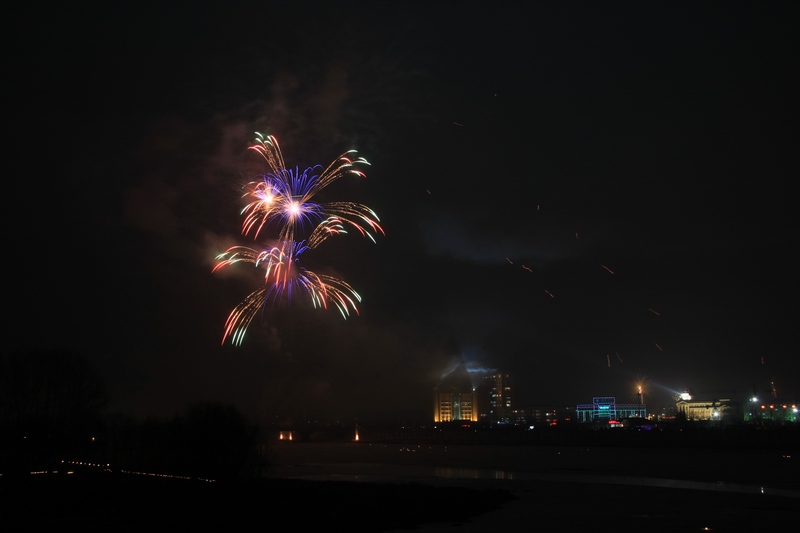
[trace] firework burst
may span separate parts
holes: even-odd
[[[329,237],[348,233],[346,228],[355,228],[359,233],[375,242],[375,236],[383,233],[377,215],[365,205],[350,202],[316,203],[311,200],[314,195],[337,179],[349,174],[365,177],[364,173],[353,167],[357,164],[369,164],[362,158],[352,159],[353,150],[339,157],[320,173],[316,173],[322,166],[309,167],[303,172],[287,169],[275,138],[271,136],[264,137],[259,134],[257,143],[250,147],[262,155],[271,170],[249,184],[245,197],[249,200],[242,212],[245,218],[241,232],[256,239],[263,236],[262,231],[273,226],[277,233],[277,245],[259,250],[243,246],[234,246],[218,256],[213,272],[240,263],[250,264],[265,271],[264,285],[252,292],[230,313],[226,322],[222,343],[229,339],[235,345],[241,345],[248,327],[257,316],[266,312],[268,304],[286,303],[297,297],[307,298],[315,308],[335,307],[344,318],[358,312],[357,305],[362,298],[346,281],[328,275],[314,273],[301,266],[300,259],[303,254],[316,248]],[[303,231],[310,229],[307,239],[297,240]]]
[[[335,220],[344,229],[345,225],[354,228],[362,235],[374,241],[377,234],[383,234],[377,215],[367,206],[351,202],[318,203],[313,201],[314,196],[335,181],[347,175],[366,176],[357,166],[370,164],[363,158],[355,156],[354,149],[341,155],[325,168],[320,165],[309,167],[304,170],[286,168],[277,140],[272,136],[263,137],[259,134],[257,143],[249,148],[261,154],[270,171],[258,176],[258,180],[250,182],[244,197],[249,200],[241,212],[245,217],[241,233],[257,238],[263,229],[274,222],[278,228],[278,240],[283,241],[294,241],[296,234],[306,227],[313,227],[328,219]]]

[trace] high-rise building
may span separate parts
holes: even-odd
[[[495,372],[485,376],[478,390],[478,401],[481,421],[509,423],[513,421],[512,398],[512,388],[510,375],[505,373]]]

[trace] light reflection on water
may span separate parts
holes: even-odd
[[[513,472],[508,472],[501,470],[487,470],[467,468],[458,468],[436,467],[434,470],[434,477],[446,479],[484,479],[507,480],[511,480],[515,479]]]
[[[800,498],[800,491],[769,487],[762,485],[751,485],[723,482],[710,482],[631,476],[623,476],[550,472],[517,472],[504,470],[456,467],[410,467],[399,468],[393,465],[362,464],[336,465],[307,464],[280,468],[272,473],[275,477],[299,479],[328,480],[343,480],[367,482],[415,482],[439,485],[467,485],[476,484],[509,489],[523,485],[527,482],[534,482],[540,486],[542,482],[553,483],[581,483],[611,485],[626,485],[704,491],[731,492]]]
[[[800,491],[772,488],[768,487],[720,482],[701,482],[697,481],[627,476],[590,475],[511,472],[500,470],[461,468],[446,468],[436,467],[433,476],[439,479],[478,480],[501,480],[565,482],[572,482],[597,484],[628,485],[695,490],[763,494],[800,498]]]
[[[276,448],[272,463],[272,475],[279,478],[327,480],[346,480],[386,483],[415,483],[443,486],[461,486],[526,491],[551,484],[583,484],[618,485],[751,494],[800,498],[800,487],[793,481],[800,472],[798,459],[788,454],[755,450],[701,450],[689,454],[683,449],[597,449],[586,447],[512,447],[484,445],[409,445],[353,443],[290,443]],[[746,471],[737,471],[737,465],[746,466]],[[776,479],[773,486],[768,479]]]

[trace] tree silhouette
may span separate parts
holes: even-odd
[[[128,416],[116,415],[108,417],[106,451],[109,462],[113,471],[132,471],[192,477],[220,481],[260,477],[266,467],[264,444],[260,442],[258,426],[250,421],[234,406],[216,402],[196,402],[188,405],[182,413],[167,419],[149,417],[138,423]]]
[[[22,473],[34,470],[56,470],[63,460],[88,460],[94,444],[93,438],[102,429],[102,414],[108,401],[104,385],[85,357],[69,351],[50,351],[31,349],[0,355],[0,468],[5,473]]]

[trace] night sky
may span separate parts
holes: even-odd
[[[110,390],[112,410],[140,416],[170,416],[194,401],[225,401],[262,420],[432,420],[432,391],[453,367],[511,373],[516,406],[572,406],[602,395],[633,403],[637,380],[645,380],[645,402],[654,411],[686,387],[718,398],[767,392],[773,379],[782,397],[800,395],[796,331],[798,62],[800,11],[796,2],[218,2],[126,2],[31,2],[6,21],[15,28],[5,70],[7,167],[2,213],[5,236],[3,350],[58,348],[90,357]],[[241,231],[242,186],[265,167],[251,149],[258,132],[277,137],[288,167],[325,166],[350,148],[369,161],[365,179],[348,177],[324,190],[334,200],[362,202],[375,210],[386,233],[374,243],[354,233],[327,241],[314,255],[313,267],[348,281],[363,298],[357,315],[345,320],[334,310],[309,310],[299,301],[252,324],[241,347],[221,344],[226,316],[264,277],[247,265],[212,274],[215,256],[234,244],[254,245]]]

